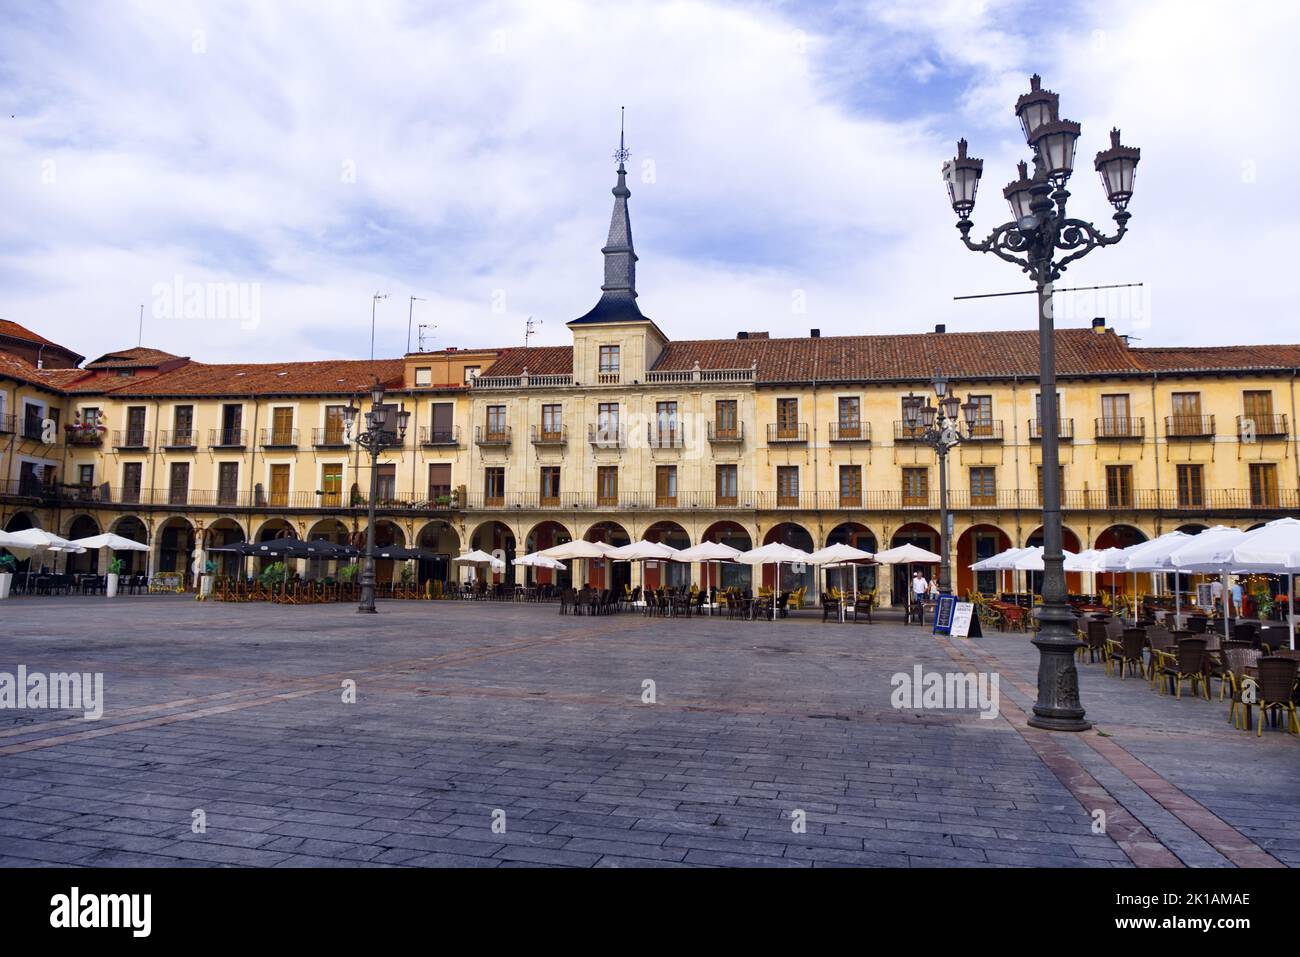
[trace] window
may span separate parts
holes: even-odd
[[[121,499],[123,503],[134,504],[139,503],[141,491],[143,463],[124,463],[122,473],[122,480]]]
[[[325,407],[324,445],[345,445],[345,407],[341,405],[330,405]]]
[[[343,465],[339,463],[321,465],[321,505],[331,507],[338,507],[341,503]]]
[[[839,470],[839,498],[841,507],[860,507],[862,503],[862,476],[861,465],[840,465]]]
[[[658,447],[676,447],[678,439],[678,404],[674,401],[656,402],[655,442]]]
[[[98,425],[102,414],[101,410],[97,407],[86,407],[81,410],[81,420],[84,425],[90,427]]]
[[[1035,438],[1041,438],[1044,433],[1045,426],[1042,408],[1042,396],[1039,392],[1035,397],[1035,415],[1034,422],[1031,428],[1031,436]],[[1058,422],[1058,435],[1065,431],[1059,427],[1064,418],[1061,396],[1057,391],[1056,396],[1056,411]]]
[[[465,384],[471,384],[480,374],[481,366],[465,366],[463,373],[463,380]]]
[[[1197,508],[1204,507],[1203,465],[1177,465],[1177,499],[1179,508]]]
[[[616,345],[601,345],[599,349],[599,372],[602,376],[606,375],[617,376],[620,370],[620,347]]]
[[[1065,466],[1058,466],[1058,483],[1057,487],[1060,501],[1058,504],[1063,504],[1065,496]],[[1038,507],[1042,508],[1043,502],[1043,467],[1040,465],[1036,467],[1038,502]]]
[[[797,506],[799,502],[799,466],[777,466],[777,506]]]
[[[233,505],[237,503],[239,462],[220,462],[218,466],[218,504],[225,505]]]
[[[294,411],[292,407],[277,407],[272,409],[272,426],[269,444],[276,446],[291,446],[296,444],[293,434],[293,417]]]
[[[618,470],[616,466],[598,466],[597,471],[597,505],[616,505],[618,501]]]
[[[1278,502],[1277,469],[1275,464],[1267,463],[1255,463],[1250,465],[1250,483],[1251,503],[1252,507],[1267,508],[1277,508]]]
[[[1130,433],[1130,398],[1128,394],[1111,394],[1102,396],[1102,419],[1100,425],[1099,435],[1106,437],[1127,437]]]
[[[126,409],[126,433],[123,445],[133,447],[144,447],[147,443],[145,437],[146,408],[142,406],[131,406]]]
[[[861,438],[861,408],[860,397],[853,396],[838,398],[838,434],[841,439]]]
[[[1127,465],[1114,465],[1106,467],[1107,508],[1127,508],[1133,506],[1132,467]]]
[[[290,468],[289,464],[275,464],[270,466],[269,476],[270,480],[270,493],[269,504],[273,506],[284,507],[289,504]]]
[[[44,416],[44,411],[42,405],[26,402],[24,407],[23,438],[38,441],[44,441],[42,425]]]
[[[970,436],[978,437],[989,437],[993,435],[992,399],[991,395],[971,395],[968,401],[974,405],[967,423]]]
[[[558,505],[560,500],[560,466],[543,466],[540,471],[540,497],[542,505]]]
[[[996,504],[996,494],[995,471],[994,467],[971,467],[970,472],[970,497],[972,506],[987,506]]]
[[[432,384],[432,373],[430,367],[417,367],[415,370],[415,386],[428,386]]]
[[[428,498],[433,505],[448,504],[451,491],[451,463],[430,463],[428,470]]]
[[[173,505],[182,505],[187,504],[188,498],[189,474],[189,462],[172,462],[170,468],[169,503]]]
[[[486,431],[488,439],[502,439],[507,435],[506,414],[506,406],[501,405],[487,407],[486,414]]]
[[[237,446],[243,444],[242,427],[242,405],[234,404],[229,404],[222,407],[222,423],[216,444],[224,446]]]
[[[738,500],[737,479],[737,466],[734,464],[716,465],[715,474],[715,488],[717,505],[736,505]]]
[[[78,484],[84,487],[91,487],[94,483],[94,464],[84,464],[78,466]]]
[[[1197,435],[1202,434],[1201,394],[1197,392],[1172,393],[1172,414],[1168,429],[1169,435]]]
[[[379,503],[390,503],[396,499],[396,464],[387,464],[377,466],[377,476],[376,496]]]
[[[558,404],[548,404],[542,406],[542,439],[558,440],[562,433],[562,406]]]
[[[736,438],[738,431],[737,400],[718,400],[715,404],[715,436],[722,438]]]
[[[433,402],[431,406],[431,423],[429,436],[431,442],[435,444],[450,444],[456,442],[453,421],[453,403],[447,402]]]
[[[902,468],[902,490],[903,506],[927,506],[929,502],[928,469],[924,468]]]
[[[485,480],[484,489],[485,501],[487,505],[494,506],[504,505],[505,477],[505,467],[486,467],[484,473]]]
[[[1249,428],[1251,435],[1275,435],[1282,432],[1281,423],[1274,417],[1272,392],[1268,390],[1249,390],[1243,392],[1242,436],[1246,435]]]
[[[656,507],[672,507],[677,505],[677,471],[676,466],[656,466]]]
[[[598,431],[597,438],[597,444],[618,444],[620,440],[619,405],[615,403],[599,403],[598,408],[597,427]]]
[[[190,405],[178,405],[173,408],[173,424],[172,445],[178,447],[186,447],[194,445],[193,420],[194,407]]]
[[[779,398],[777,402],[777,438],[797,438],[799,429],[798,398]]]

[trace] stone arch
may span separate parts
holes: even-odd
[[[826,546],[844,544],[873,553],[879,550],[878,538],[865,524],[850,521],[840,523],[830,530],[826,538]],[[878,566],[870,565],[857,565],[851,568],[826,569],[827,581],[844,591],[852,591],[854,575],[858,593],[875,590],[878,578]]]
[[[1062,526],[1062,549],[1077,554],[1083,550],[1080,537],[1069,526]],[[1065,572],[1067,593],[1076,595],[1082,592],[1083,573],[1075,572]],[[1043,573],[1039,572],[1026,572],[1026,586],[1031,594],[1041,594]],[[1040,525],[1026,539],[1026,547],[1043,546],[1043,529]]]
[[[912,544],[937,554],[941,552],[941,531],[926,523],[920,522],[908,522],[896,529],[890,539],[889,548],[898,547],[905,544]],[[899,606],[904,604],[911,589],[910,582],[912,571],[921,566],[893,565],[890,575],[892,604]],[[923,570],[928,578],[932,580],[937,573],[938,565]]]
[[[70,518],[61,534],[65,538],[72,540],[90,537],[102,533],[99,521],[93,516],[87,513],[78,513]],[[100,573],[99,563],[100,553],[98,549],[89,549],[81,553],[66,554],[64,570],[71,573]],[[108,568],[101,569],[106,573]],[[113,560],[110,553],[109,561]]]
[[[446,583],[455,579],[455,568],[451,561],[462,552],[459,535],[451,523],[443,519],[437,519],[428,522],[417,532],[413,540],[414,546],[437,556],[418,560],[417,566],[418,581],[422,584],[430,579]]]
[[[690,582],[691,566],[685,563],[671,562],[641,562],[644,584],[646,588],[689,586]],[[643,540],[660,543],[679,549],[690,547],[691,543],[689,534],[681,524],[672,520],[660,520],[647,527],[642,535]]]
[[[1133,524],[1116,524],[1107,527],[1097,536],[1095,547],[1099,550],[1110,548],[1123,548],[1149,540],[1148,534]],[[1120,572],[1107,572],[1096,575],[1098,588],[1118,594],[1131,594],[1134,587],[1134,575]]]
[[[537,523],[525,535],[525,554],[530,554],[573,541],[573,537],[565,525],[555,520],[548,519]],[[524,568],[524,580],[539,584],[552,584],[561,583],[570,577],[569,573],[543,568]],[[590,561],[587,570],[588,580],[596,587],[603,587],[603,562]]]
[[[188,584],[192,577],[192,564],[195,545],[195,531],[193,523],[186,516],[174,515],[166,518],[158,525],[154,539],[154,565],[155,573],[173,573],[182,575],[182,581]]]
[[[796,522],[786,521],[773,526],[764,533],[763,545],[777,542],[808,552],[816,551],[815,538],[805,526]],[[818,593],[816,577],[816,567],[811,565],[800,566],[780,565],[780,590],[792,590],[802,586],[807,589],[807,594],[815,597]],[[761,574],[763,586],[772,587],[776,584],[777,565],[763,565]]]
[[[34,513],[27,511],[20,511],[15,513],[7,519],[4,527],[4,531],[13,532],[21,531],[30,528],[40,528],[41,526]]]
[[[503,522],[496,520],[491,520],[482,523],[475,528],[469,540],[471,550],[480,550],[501,558],[505,563],[505,571],[488,573],[490,581],[515,583],[516,579],[516,568],[513,564],[516,555],[516,532]],[[473,574],[484,574],[486,569],[482,567],[478,569],[468,566],[459,566],[466,569],[474,569]],[[461,574],[470,575],[471,571],[466,571]]]
[[[223,548],[247,541],[247,532],[243,525],[234,517],[224,516],[209,523],[205,535],[205,549]],[[207,557],[216,565],[216,574],[229,577],[242,577],[245,566],[245,558],[234,553],[218,552],[210,552]]]
[[[632,585],[632,563],[618,562],[593,561],[589,563],[588,579],[594,587],[600,588],[609,587],[617,591]],[[601,521],[590,526],[583,532],[582,539],[591,542],[599,542],[617,547],[628,544],[632,541],[630,534],[621,524],[613,521]],[[559,573],[562,583],[564,573]],[[605,583],[608,569],[608,585]]]
[[[703,577],[707,585],[724,588],[753,589],[753,567],[740,563],[726,563],[718,565],[703,565]],[[753,548],[753,537],[748,529],[740,523],[732,520],[720,520],[714,522],[705,529],[700,538],[701,543],[706,541],[724,544],[742,551],[747,551]]]
[[[151,544],[149,528],[139,516],[128,514],[114,519],[109,525],[107,530],[112,533],[146,545]],[[113,555],[123,562],[123,575],[142,575],[147,573],[149,552],[122,551]]]
[[[975,572],[970,569],[970,564],[1011,549],[1012,536],[994,524],[974,524],[965,529],[956,539],[954,583],[957,595],[967,595],[974,590],[986,595],[1000,593],[1004,572]]]

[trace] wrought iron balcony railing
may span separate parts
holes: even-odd
[[[619,449],[626,448],[627,442],[625,430],[620,424],[613,423],[606,425],[588,424],[588,442],[593,446],[599,448],[612,448]]]
[[[1284,413],[1279,415],[1237,415],[1238,436],[1241,441],[1250,442],[1253,438],[1270,437],[1284,437],[1289,434],[1287,417]]]
[[[1145,435],[1145,425],[1144,418],[1138,417],[1100,417],[1095,420],[1095,439],[1100,440],[1114,440],[1143,439]]]
[[[123,450],[136,450],[149,448],[151,444],[151,431],[143,429],[128,429],[124,430],[114,430],[113,448]]]
[[[782,443],[808,443],[809,432],[807,423],[767,423],[767,440],[769,444]]]
[[[962,425],[960,432],[964,442],[1000,442],[1004,440],[1003,422],[999,420],[991,420]]]
[[[220,449],[241,449],[247,447],[247,431],[238,428],[209,429],[209,447]]]
[[[707,429],[709,442],[715,444],[738,444],[743,442],[743,423],[737,422],[729,426],[719,426],[716,422],[710,421]]]
[[[173,450],[181,450],[195,448],[197,443],[197,431],[192,429],[161,430],[159,434],[159,443],[161,448]]]
[[[313,427],[312,434],[312,443],[314,448],[345,448],[349,445],[346,434],[341,426]]]
[[[1202,438],[1212,438],[1215,434],[1215,417],[1211,415],[1173,415],[1165,417],[1165,429],[1167,438],[1185,438],[1189,439]]]
[[[682,449],[685,444],[685,436],[683,428],[680,424],[659,427],[650,423],[647,427],[647,439],[648,447],[660,449]]]
[[[508,447],[511,443],[511,426],[504,426],[491,428],[475,426],[475,443],[481,447],[485,446],[498,447]]]
[[[567,426],[561,425],[556,428],[549,429],[535,425],[531,427],[531,441],[533,445],[540,446],[561,447],[567,445]]]
[[[460,426],[444,427],[421,426],[419,432],[419,439],[422,447],[460,447]]]
[[[1059,418],[1058,422],[1057,437],[1059,441],[1072,441],[1074,437],[1074,418]],[[1043,438],[1042,427],[1042,420],[1036,418],[1028,420],[1028,432],[1030,441],[1039,441]]]
[[[829,441],[839,443],[867,443],[871,441],[871,426],[869,422],[846,422],[832,421],[829,426]]]
[[[260,446],[265,449],[297,449],[299,444],[299,434],[297,429],[283,429],[272,428],[261,430]]]

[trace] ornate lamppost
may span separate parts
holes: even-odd
[[[957,156],[943,164],[943,173],[963,243],[972,251],[990,253],[1021,268],[1037,286],[1040,356],[1040,420],[1048,426],[1042,430],[1042,503],[1044,562],[1042,604],[1036,613],[1041,626],[1033,642],[1039,651],[1038,696],[1029,725],[1047,730],[1083,731],[1091,727],[1080,701],[1074,653],[1079,644],[1072,612],[1067,604],[1062,551],[1059,468],[1059,414],[1057,403],[1052,284],[1070,264],[1098,248],[1118,243],[1126,232],[1135,171],[1141,151],[1121,145],[1119,129],[1111,130],[1111,147],[1096,154],[1094,165],[1115,211],[1116,233],[1107,237],[1089,222],[1066,217],[1067,183],[1074,170],[1075,145],[1081,131],[1080,124],[1059,118],[1059,94],[1041,88],[1037,74],[1031,78],[1031,91],[1019,98],[1014,109],[1033,153],[1034,171],[1030,178],[1027,163],[1019,163],[1019,177],[1003,190],[1014,219],[997,227],[981,243],[970,240],[972,210],[983,161],[967,156],[967,141],[959,140]]]
[[[937,407],[926,398],[909,393],[902,401],[903,424],[912,437],[936,451],[939,463],[941,544],[941,559],[938,585],[941,594],[951,594],[950,549],[950,536],[948,502],[948,481],[946,463],[948,452],[962,441],[959,429],[958,408],[964,414],[968,428],[974,420],[978,406],[973,399],[961,404],[959,397],[949,391],[948,382],[939,371],[933,381],[934,392],[938,402]]]
[[[356,432],[354,439],[356,444],[369,451],[371,459],[371,477],[368,501],[368,526],[361,580],[361,598],[358,608],[358,613],[376,613],[375,596],[375,566],[374,561],[378,459],[383,450],[401,445],[404,441],[410,414],[404,407],[395,411],[384,403],[385,390],[377,380],[371,391],[372,407],[364,414],[365,430]],[[362,410],[351,402],[344,410],[345,432],[351,436],[358,416]]]

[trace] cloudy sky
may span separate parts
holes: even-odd
[[[1300,340],[1289,262],[1300,223],[1296,176],[1297,5],[1277,2],[1093,1],[1083,3],[975,2],[746,3],[698,2],[205,3],[3,3],[0,39],[0,313],[91,356],[133,344],[143,303],[145,343],[200,359],[241,361],[369,355],[371,295],[381,291],[376,353],[396,356],[406,345],[409,296],[434,348],[522,343],[527,316],[541,321],[535,343],[567,342],[566,321],[585,312],[598,297],[621,105],[625,106],[640,305],[673,338],[734,335],[740,329],[823,335],[1032,327],[1029,296],[957,303],[953,296],[1025,288],[1015,268],[961,247],[938,170],[962,134],[987,164],[974,219],[979,233],[1009,217],[999,191],[1026,153],[1011,107],[1033,71],[1062,96],[1062,115],[1084,123],[1070,212],[1112,225],[1091,160],[1114,124],[1142,152],[1130,236],[1071,268],[1066,285],[1143,282],[1142,290],[1072,297],[1060,321],[1083,326],[1096,314],[1149,345]]]

